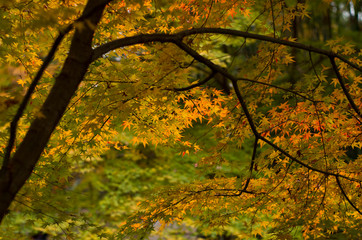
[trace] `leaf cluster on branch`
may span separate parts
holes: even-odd
[[[4,62],[1,67],[11,80],[5,80],[3,89],[17,88],[22,90],[1,94],[1,122],[2,162],[0,173],[0,217],[5,238],[17,225],[23,212],[27,217],[28,232],[39,230],[55,236],[65,236],[85,239],[90,236],[140,239],[149,235],[159,224],[158,234],[172,230],[171,224],[187,224],[204,234],[214,231],[228,231],[240,237],[290,238],[295,227],[305,239],[340,235],[358,239],[362,216],[361,208],[362,114],[362,71],[361,50],[340,39],[329,39],[324,45],[309,43],[297,34],[308,32],[301,23],[317,7],[310,2],[294,4],[290,1],[200,0],[160,1],[88,0],[84,6],[82,1],[72,0],[62,2],[37,0],[21,3],[2,3],[3,23],[13,35],[6,34],[1,38],[0,52]],[[10,66],[26,72],[16,79],[8,70]],[[321,6],[333,6],[340,1],[325,1]],[[68,198],[73,199],[71,204],[62,204]],[[140,199],[140,205],[129,204]],[[238,230],[231,228],[243,224]],[[50,46],[50,35],[54,40]]]

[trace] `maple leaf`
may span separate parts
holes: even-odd
[[[125,120],[122,124],[123,128],[123,130],[127,128],[130,130],[131,128],[132,122],[126,121]]]

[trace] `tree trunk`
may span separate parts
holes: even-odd
[[[103,10],[106,4],[99,6],[99,0],[89,0],[83,12],[83,16],[90,16],[86,18],[93,24],[84,22],[84,27],[76,29],[71,44],[68,56],[58,77],[56,78],[55,83],[40,110],[42,115],[37,117],[32,123],[25,137],[7,164],[2,166],[0,173],[0,223],[8,212],[9,207],[18,192],[22,187],[30,176],[40,156],[47,144],[51,135],[64,113],[71,99],[87,71],[92,57],[92,41],[94,32],[94,28],[98,23],[102,15]]]

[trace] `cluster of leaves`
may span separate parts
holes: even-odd
[[[39,230],[58,237],[91,239],[96,238],[142,238],[158,227],[158,235],[175,229],[174,224],[185,224],[204,235],[228,231],[242,238],[264,237],[290,240],[295,229],[305,238],[323,238],[340,235],[349,239],[358,239],[361,227],[361,153],[351,157],[350,152],[362,148],[361,50],[341,38],[327,41],[323,47],[329,51],[304,45],[291,36],[296,19],[309,17],[312,4],[288,1],[205,0],[201,1],[123,0],[109,2],[93,38],[93,62],[68,106],[31,176],[13,201],[10,214],[2,222],[0,238],[19,238]],[[60,1],[37,0],[33,1],[1,1],[1,31],[7,31],[0,37],[1,74],[7,76],[0,85],[1,153],[6,155],[11,120],[23,95],[23,89],[30,85],[57,31],[67,24],[72,24],[77,32],[97,28],[88,19],[75,21],[85,2],[76,0]],[[18,123],[14,152],[22,141],[33,119],[48,117],[40,109],[53,84],[53,77],[62,71],[60,67],[68,55],[70,39],[67,35],[30,99],[27,109]],[[131,41],[118,44],[118,39]],[[300,50],[297,55],[291,48]]]

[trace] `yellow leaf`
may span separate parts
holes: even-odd
[[[124,121],[122,125],[123,126],[123,130],[125,130],[126,127],[127,129],[128,127],[129,131],[132,124],[132,122],[126,121]]]

